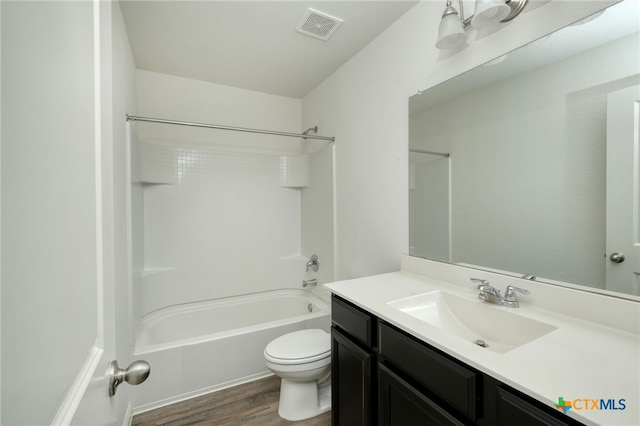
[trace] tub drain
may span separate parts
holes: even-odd
[[[481,339],[478,339],[473,342],[474,343],[479,346],[485,348],[489,346],[485,341]]]

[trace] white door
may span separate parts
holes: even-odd
[[[110,2],[20,2],[2,1],[0,5],[2,38],[2,234],[2,387],[1,424],[23,425],[60,424],[114,424],[124,418],[124,403],[108,396],[106,368],[115,355],[114,281],[112,215],[112,185],[110,175],[111,103],[108,41],[110,34]]]
[[[606,272],[607,290],[636,295],[640,295],[639,279],[640,275],[640,124],[640,85],[610,93],[607,102],[607,211]]]

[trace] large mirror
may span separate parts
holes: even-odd
[[[640,257],[638,206],[639,135],[640,61],[639,14],[637,0],[627,0],[412,97],[409,102],[409,167],[410,255],[418,256],[552,283],[581,286],[585,289],[627,297],[639,295]]]

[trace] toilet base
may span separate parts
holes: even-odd
[[[329,411],[331,408],[331,387],[330,383],[323,384],[319,386],[317,381],[305,382],[294,381],[286,379],[281,380],[279,405],[278,414],[283,418],[290,421],[296,421],[308,419]]]

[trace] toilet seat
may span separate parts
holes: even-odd
[[[304,364],[313,362],[331,357],[331,346],[330,335],[324,331],[319,329],[309,329],[294,332],[281,336],[275,339],[267,345],[264,351],[265,359],[270,362],[283,365]]]

